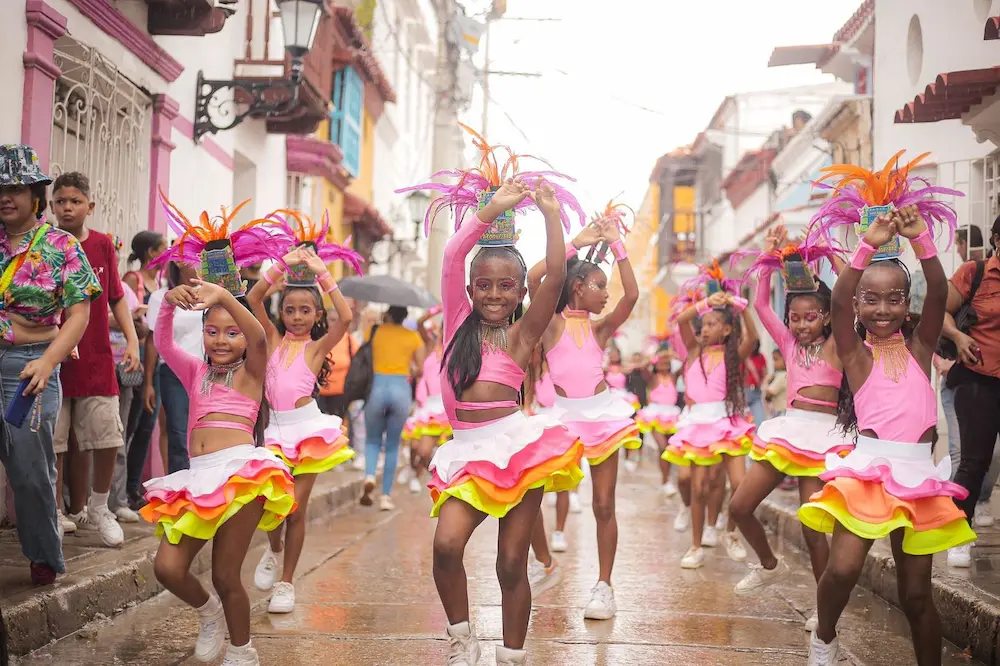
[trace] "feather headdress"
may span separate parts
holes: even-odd
[[[282,255],[274,239],[281,234],[267,218],[254,219],[231,233],[230,228],[236,216],[250,200],[243,201],[230,212],[223,205],[220,216],[212,218],[206,210],[201,213],[196,223],[191,223],[184,214],[169,201],[161,189],[159,195],[166,212],[168,225],[178,236],[177,241],[150,264],[153,268],[173,261],[198,268],[202,279],[218,284],[238,296],[245,295],[245,286],[239,274],[238,268],[260,263],[268,259],[280,261]]]
[[[952,206],[935,198],[937,196],[964,196],[962,192],[949,188],[931,185],[926,179],[910,175],[911,170],[930,154],[925,153],[899,167],[899,159],[905,151],[900,151],[891,157],[881,171],[870,171],[859,166],[846,164],[828,166],[821,169],[824,175],[814,183],[814,187],[832,191],[832,195],[811,220],[807,241],[818,235],[828,246],[834,243],[832,230],[854,224],[860,237],[877,216],[892,210],[914,205],[930,226],[936,224],[947,229],[951,245],[957,224],[957,214]],[[879,250],[878,258],[899,255],[899,238]],[[839,180],[832,184],[824,182],[835,178]]]
[[[327,240],[330,223],[329,214],[325,211],[322,219],[322,223],[318,225],[301,212],[287,209],[281,209],[271,213],[267,218],[275,221],[278,228],[282,233],[281,248],[284,254],[296,247],[304,245],[311,246],[322,261],[326,264],[341,261],[348,264],[357,274],[361,274],[364,260],[361,255],[347,246],[351,242],[349,237],[343,246]],[[295,270],[290,267],[290,284],[313,284],[316,278],[309,271]]]
[[[625,237],[631,229],[624,223],[626,211],[631,212],[634,220],[635,213],[629,206],[610,200],[604,210],[596,213],[592,218],[591,224],[597,226],[608,224],[614,224],[618,229],[621,236]],[[599,264],[605,261],[609,253],[609,245],[602,240],[590,247],[585,257],[585,261]]]
[[[764,252],[756,250],[739,250],[730,257],[730,264],[732,268],[744,258],[754,256],[754,261],[744,272],[741,284],[751,277],[766,279],[776,270],[781,271],[785,284],[786,291],[793,293],[805,293],[814,292],[820,287],[816,277],[821,261],[825,259],[833,266],[835,259],[843,256],[845,252],[841,249],[819,242],[816,237],[799,242],[791,242],[770,252]]]
[[[681,285],[681,292],[671,299],[668,318],[668,324],[672,326],[680,314],[689,307],[705,298],[705,294],[703,289],[699,284],[692,285],[693,280],[690,280]]]
[[[479,166],[467,169],[442,170],[432,175],[432,179],[446,178],[452,181],[443,183],[430,181],[409,187],[397,189],[395,193],[407,193],[422,190],[435,192],[440,195],[429,206],[425,215],[425,233],[429,234],[432,222],[443,209],[450,208],[455,217],[455,229],[460,226],[466,212],[483,207],[492,195],[507,179],[519,176],[530,184],[543,179],[551,186],[561,206],[560,214],[565,230],[570,230],[570,212],[576,213],[582,227],[586,222],[586,215],[574,196],[562,186],[553,182],[553,178],[576,182],[573,178],[554,170],[520,171],[521,159],[539,159],[526,155],[517,155],[507,146],[492,146],[476,131],[459,122],[460,127],[473,136],[473,145],[482,153]],[[496,231],[509,235],[512,244],[514,237],[512,215],[499,218]],[[521,212],[537,207],[532,199],[526,197],[512,212]]]
[[[706,293],[706,297],[718,291],[722,291],[734,295],[739,295],[740,281],[726,278],[717,260],[713,260],[712,265],[700,265],[698,275],[681,285],[682,291],[689,291],[695,289],[703,289]]]

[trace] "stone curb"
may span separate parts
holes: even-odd
[[[39,592],[20,602],[3,608],[3,615],[7,630],[10,655],[24,655],[79,630],[101,616],[110,617],[132,605],[148,600],[163,590],[153,574],[153,558],[158,541],[151,535],[126,543],[113,565],[92,567],[95,571],[88,571],[86,566],[74,575],[78,580]],[[308,503],[308,521],[321,520],[356,501],[362,490],[363,478],[359,477],[315,489]],[[211,563],[211,548],[204,548],[192,564],[192,571],[196,576],[209,570]],[[258,545],[267,539],[265,532],[258,531],[251,546]]]
[[[974,658],[991,665],[1000,663],[1000,607],[985,603],[969,581],[942,575],[939,568],[935,567],[932,580],[934,600],[941,619],[942,634],[945,638],[961,648],[970,647]],[[868,554],[859,584],[896,607],[900,608],[895,563],[890,553],[876,545]],[[804,552],[806,548],[801,525],[794,509],[766,499],[759,507],[757,514],[762,523],[787,543]]]

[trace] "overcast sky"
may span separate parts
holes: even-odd
[[[716,0],[708,3],[683,0],[508,0],[507,17],[559,18],[559,22],[496,21],[491,27],[490,69],[542,74],[537,77],[491,76],[488,140],[509,145],[517,152],[536,154],[579,181],[572,189],[588,213],[602,207],[607,200],[623,192],[622,200],[637,209],[647,188],[649,173],[659,155],[691,142],[705,126],[726,94],[831,81],[811,65],[769,69],[766,64],[774,46],[826,43],[860,5],[862,0],[828,0],[809,4],[796,0]],[[544,234],[540,217],[521,217],[521,249],[530,264],[543,256]],[[481,125],[483,95],[476,89],[471,109],[462,120],[478,130]],[[776,128],[745,128],[761,137]],[[481,41],[478,62],[485,51]]]

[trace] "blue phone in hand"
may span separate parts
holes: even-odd
[[[21,381],[16,390],[16,394],[6,410],[4,418],[7,423],[13,427],[18,428],[22,427],[26,418],[30,412],[38,396],[34,395],[23,395],[32,378],[28,377]]]

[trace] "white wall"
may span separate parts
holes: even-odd
[[[956,119],[931,123],[894,123],[894,113],[919,94],[941,73],[992,67],[998,65],[997,42],[982,40],[986,17],[1000,13],[999,0],[967,0],[943,2],[939,0],[878,0],[875,9],[875,27],[876,31],[873,82],[874,114],[874,166],[879,167],[898,150],[905,149],[913,156],[930,150],[932,160],[939,163],[983,157],[995,148],[992,144],[979,144],[970,129]],[[916,43],[908,38],[911,20],[915,15],[919,20],[922,36],[922,58]],[[911,77],[911,53],[913,65]]]

